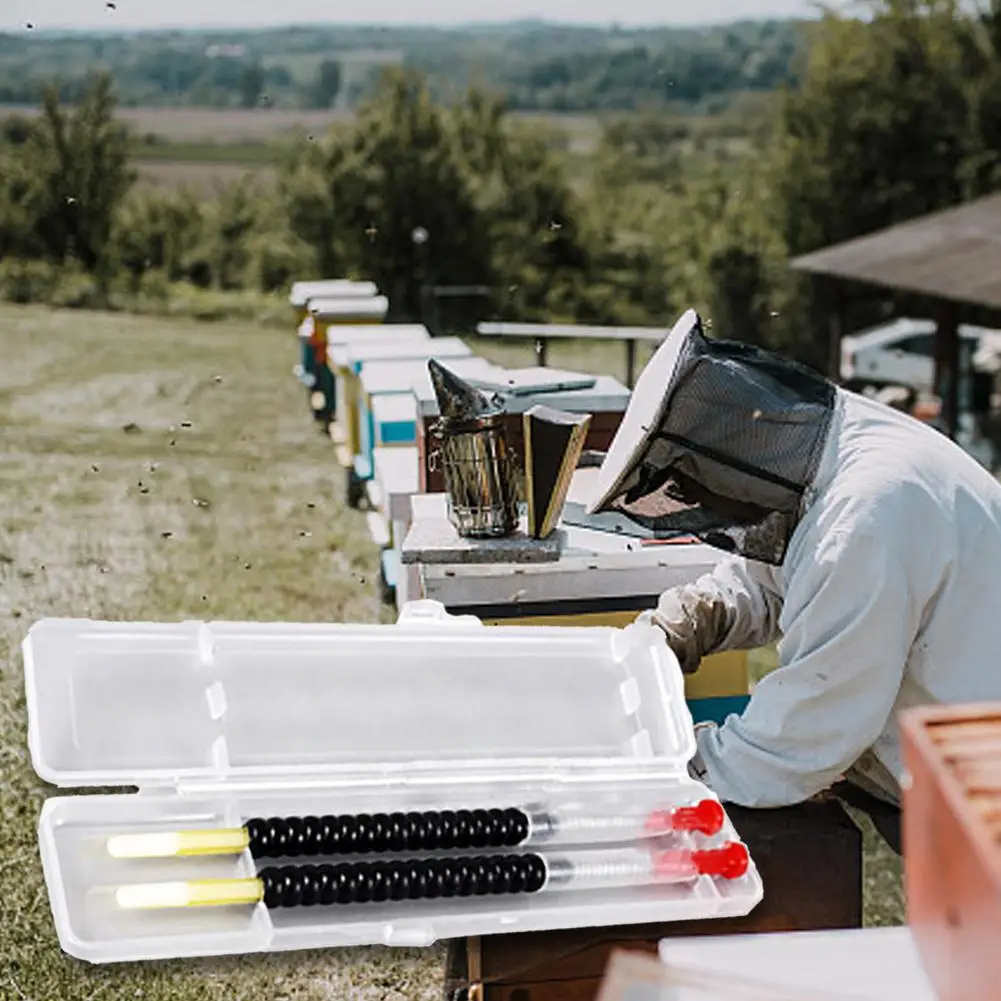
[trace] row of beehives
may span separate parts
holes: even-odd
[[[298,314],[301,355],[295,372],[307,389],[310,410],[335,444],[338,461],[346,471],[347,501],[354,508],[368,506],[370,534],[383,548],[383,580],[387,596],[395,592],[399,581],[399,547],[410,520],[410,499],[414,494],[440,492],[444,487],[429,444],[429,430],[439,414],[427,367],[430,358],[443,362],[457,374],[484,387],[504,391],[511,420],[509,434],[516,450],[522,448],[520,415],[538,401],[561,410],[592,414],[587,449],[607,449],[629,400],[629,390],[614,378],[538,368],[506,370],[474,355],[466,343],[455,337],[434,338],[422,324],[384,323],[389,304],[372,283],[340,281],[295,284],[290,299]],[[405,587],[400,588],[398,603],[406,599]]]
[[[368,508],[369,532],[382,549],[380,574],[384,599],[401,609],[409,601],[432,597],[456,614],[471,614],[493,624],[622,626],[653,605],[664,588],[696,579],[711,568],[721,555],[705,545],[644,546],[610,532],[575,527],[573,542],[557,561],[516,567],[480,561],[444,564],[403,560],[404,542],[415,520],[431,522],[445,512],[443,472],[436,463],[431,431],[438,418],[438,405],[426,363],[434,357],[468,381],[504,390],[507,440],[523,460],[522,414],[539,402],[559,410],[591,414],[585,449],[607,450],[629,402],[630,391],[614,378],[545,368],[501,369],[478,357],[459,338],[435,338],[421,325],[383,323],[387,304],[371,284],[332,282],[295,285],[291,300],[299,311],[302,358],[296,372],[305,384],[313,414],[335,443],[338,461],[344,470],[349,505]],[[703,671],[684,680],[689,708],[697,719],[721,719],[746,705],[749,682],[747,652],[737,651],[709,657]],[[575,499],[578,479],[595,470],[579,470],[572,481],[565,519],[571,506],[584,507]]]

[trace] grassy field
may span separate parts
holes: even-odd
[[[140,186],[185,188],[195,192],[201,197],[209,198],[222,192],[227,186],[245,179],[252,179],[255,184],[268,184],[276,175],[273,167],[221,161],[210,161],[172,159],[168,156],[152,159],[136,158],[135,165],[138,171],[138,182]]]
[[[282,146],[271,141],[254,143],[249,142],[220,144],[190,141],[170,143],[148,139],[139,143],[133,153],[137,160],[149,162],[180,162],[230,164],[249,167],[270,166],[283,150]]]
[[[216,143],[203,140],[164,141],[161,137],[148,134],[137,145],[134,155],[135,166],[138,170],[140,183],[160,186],[187,187],[209,195],[220,188],[249,176],[265,182],[275,176],[275,166],[280,160],[283,149],[281,140],[251,141]]]
[[[323,136],[330,128],[350,123],[354,115],[348,111],[323,111],[268,109],[120,108],[118,116],[133,129],[138,139],[135,160],[142,181],[147,184],[190,187],[208,194],[218,187],[250,175],[264,179],[271,177],[283,147],[298,137]],[[563,133],[567,151],[573,159],[587,158],[595,149],[600,137],[600,117],[583,114],[556,115],[528,113],[512,115],[523,120],[539,122]],[[25,106],[0,106],[0,119],[8,114],[35,115],[39,109]]]
[[[343,484],[329,445],[308,418],[302,392],[290,374],[295,354],[292,333],[235,324],[203,324],[0,306],[0,484],[0,845],[0,997],[5,1001],[312,1001],[407,1001],[440,997],[441,948],[424,951],[359,950],[126,967],[93,968],[63,956],[56,943],[36,848],[36,823],[41,804],[52,791],[35,777],[26,751],[26,721],[19,645],[32,622],[44,616],[83,616],[116,620],[247,619],[301,621],[390,619],[376,599],[377,552],[367,539],[363,516],[342,507]],[[867,918],[871,924],[901,920],[899,868],[869,837],[867,844]],[[620,373],[622,353],[593,344],[581,353],[565,343],[555,350],[552,363]],[[496,360],[529,363],[527,346],[483,345]]]
[[[171,109],[125,109],[122,114],[143,138],[136,151],[136,163],[143,183],[165,186],[186,186],[208,194],[219,187],[248,176],[264,181],[270,179],[285,147],[296,137],[321,136],[331,128],[350,122],[352,115],[346,112],[226,111]],[[541,115],[513,115],[523,121],[543,123],[560,135],[568,156],[580,171],[596,148],[600,137],[600,123],[595,115]]]
[[[197,142],[245,144],[256,143],[303,134],[320,134],[338,122],[350,121],[351,113],[336,111],[266,109],[136,108],[118,108],[118,117],[140,135],[156,135],[166,141],[178,143]],[[36,115],[39,109],[33,106],[0,106],[0,114]]]

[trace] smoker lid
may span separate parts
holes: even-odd
[[[428,368],[442,420],[450,422],[467,422],[504,413],[503,399],[498,394],[488,394],[474,387],[434,359],[428,359]]]

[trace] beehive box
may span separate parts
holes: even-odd
[[[904,855],[908,918],[932,983],[939,996],[948,1001],[977,1001],[998,996],[1001,974],[1001,874],[1001,703],[979,705],[924,708],[901,713],[901,730],[906,771],[904,782]]]

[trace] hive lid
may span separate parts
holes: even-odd
[[[369,393],[376,394],[401,392],[412,396],[416,382],[431,384],[425,359],[406,359],[401,361],[391,360],[366,362],[360,376],[363,389]],[[486,360],[475,355],[463,358],[449,359],[448,365],[451,370],[464,377],[473,372],[483,373],[491,371],[494,367]]]
[[[386,341],[431,341],[430,332],[421,324],[403,324],[385,323],[383,324],[341,324],[328,328],[326,338],[328,348],[346,345],[354,341],[361,341],[371,344]]]
[[[311,298],[308,303],[309,313],[322,319],[362,320],[367,319],[382,319],[388,311],[388,299],[384,296],[372,296],[368,297],[324,298]]]
[[[299,308],[305,307],[311,299],[320,297],[339,298],[370,298],[379,294],[375,284],[371,282],[342,279],[297,282],[292,285],[289,300],[292,305]]]
[[[448,338],[414,339],[369,341],[363,338],[353,340],[346,345],[343,354],[344,363],[359,372],[362,366],[370,362],[390,360],[402,361],[409,360],[420,360],[425,361],[430,358],[451,358],[468,357],[472,355],[472,351],[460,338]]]
[[[472,380],[478,387],[512,396],[527,396],[573,390],[584,390],[593,388],[597,381],[597,377],[585,374],[539,367],[502,370],[491,376],[485,377],[477,376]]]

